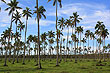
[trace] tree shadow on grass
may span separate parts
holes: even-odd
[[[40,69],[36,68],[23,68],[19,69],[21,68],[11,69],[1,69],[0,67],[0,72],[6,72],[10,73],[14,72],[12,73],[21,72],[28,72],[33,71],[34,72]]]

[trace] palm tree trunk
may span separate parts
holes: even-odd
[[[10,46],[9,57],[9,62],[11,62],[11,48]],[[9,49],[9,44],[10,40],[11,30],[9,33],[8,43],[8,47]],[[12,29],[12,21],[13,17],[13,13],[12,11],[11,22],[10,29]]]
[[[58,34],[57,35],[57,55],[56,66],[59,66],[59,62],[58,61],[59,57],[58,48]],[[56,28],[57,34],[58,32],[57,25],[57,18],[58,20],[57,15],[57,1],[59,0],[56,0]]]
[[[38,60],[39,64],[39,68],[42,69],[41,63],[40,60],[40,31],[39,18],[39,13],[37,13],[37,17],[38,27],[38,44],[39,56],[39,60],[38,58],[39,62]],[[37,12],[38,10],[38,0],[36,0]]]
[[[106,50],[103,50],[103,58],[105,62],[105,56],[104,51]],[[104,47],[105,45],[105,37],[104,39]]]
[[[95,61],[95,57],[94,48],[94,36],[93,39],[93,49],[94,59]]]
[[[69,27],[68,25],[68,30],[67,39],[66,50],[66,62],[67,60],[67,56],[69,53],[67,55],[67,49],[68,51],[67,47],[68,49],[68,44],[69,32]]]
[[[7,53],[8,49],[6,47],[5,57],[5,61],[4,66],[7,66]]]
[[[60,48],[60,62],[62,59],[62,38],[61,36]]]
[[[27,27],[27,19],[26,17],[26,22],[25,33],[25,39],[24,50],[23,61],[22,65],[23,64],[24,66],[25,62],[25,53],[26,45],[25,47],[26,43],[26,39]]]
[[[17,51],[17,63],[19,63],[18,57],[19,53],[19,48]]]

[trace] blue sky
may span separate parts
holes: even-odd
[[[106,26],[109,30],[110,33],[110,0],[62,0],[62,2],[63,8],[58,8],[58,18],[64,17],[65,19],[70,18],[68,17],[72,15],[72,13],[77,11],[81,18],[83,18],[83,19],[78,26],[83,26],[84,30],[84,32],[89,29],[90,30],[94,32],[94,28],[97,21],[103,21]],[[42,5],[45,7],[46,11],[45,15],[47,16],[47,19],[42,18],[40,21],[40,27],[41,25],[40,29],[41,33],[46,32],[50,30],[56,31],[55,30],[55,7],[52,6],[53,2],[54,1],[52,1],[48,3],[47,4],[47,0],[39,0],[39,6]],[[3,30],[7,29],[8,26],[9,28],[10,22],[10,16],[8,16],[8,10],[7,12],[3,10],[7,7],[4,3],[0,2],[0,7],[2,7],[2,11],[0,13],[0,35],[3,31]],[[35,16],[36,18],[35,14],[32,19],[31,17],[28,22],[28,30],[27,35],[32,34],[34,35],[37,34],[37,24],[35,20]],[[26,6],[27,7],[28,7],[32,9],[33,11],[36,3],[35,1],[37,0],[17,0],[20,2],[19,6],[21,6],[24,10]],[[63,36],[66,37],[67,31],[66,27],[65,30],[62,32],[66,35]],[[106,44],[110,42],[110,34],[109,37],[107,40]],[[13,24],[13,29],[15,32],[15,24]],[[23,19],[21,20],[25,22],[25,18],[21,18]],[[9,0],[5,0],[8,2],[9,2]],[[21,34],[24,36],[24,33]],[[22,12],[22,10],[19,11]]]

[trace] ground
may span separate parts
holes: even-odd
[[[1,61],[0,62],[0,73],[110,73],[110,64],[109,60],[108,62],[104,62],[102,63],[106,66],[96,66],[97,62],[97,61],[90,60],[90,61],[85,60],[81,61],[78,61],[78,63],[74,63],[74,61],[71,62],[69,59],[67,62],[62,61],[60,64],[60,66],[56,67],[56,65],[55,67],[56,63],[55,59],[50,62],[49,60],[48,60],[40,62],[42,63],[42,67],[43,67],[42,69],[38,69],[37,66],[33,66],[37,63],[34,62],[34,60],[29,61],[31,62],[26,61],[26,63],[25,61],[26,65],[22,65],[22,62],[18,63],[12,64],[8,62],[7,64],[9,65],[5,67],[3,66],[4,62],[3,60]]]

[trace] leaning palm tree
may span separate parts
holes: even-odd
[[[58,3],[58,1],[61,9],[62,7],[61,0],[54,0],[53,5],[54,7],[56,3],[56,32],[58,30],[57,27],[57,19],[58,21],[57,13]],[[58,34],[57,37],[57,57],[56,66],[59,66],[58,62],[59,64],[58,60],[59,56],[58,58]],[[48,0],[48,2],[50,1],[52,0]]]
[[[43,16],[46,20],[46,17],[44,13],[45,12],[46,12],[45,8],[42,6],[39,7],[38,4],[38,0],[36,0],[36,7],[34,8],[38,9],[33,12],[37,14],[37,18],[38,28],[38,43],[39,55],[39,62],[38,60],[39,64],[39,68],[42,69],[41,63],[40,60],[40,27],[39,22],[42,17]]]
[[[29,16],[31,19],[32,15],[31,17],[32,14],[30,8],[26,7],[25,11],[24,9],[23,11],[22,15],[23,13],[23,17],[26,17],[26,21],[25,34],[25,40],[24,51],[23,60],[23,64],[25,64],[25,53],[26,45],[25,47],[26,43],[26,39],[27,27]]]

